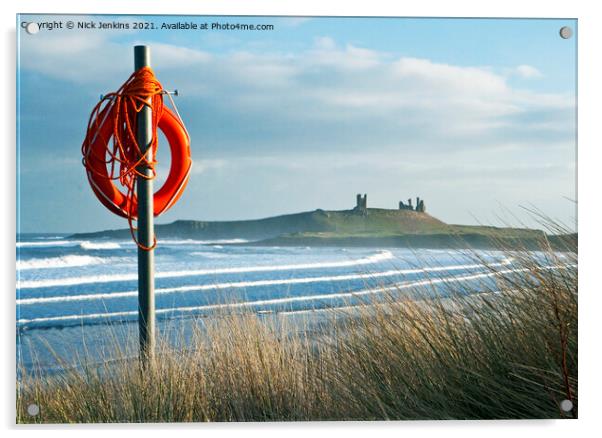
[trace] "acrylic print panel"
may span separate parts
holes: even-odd
[[[16,309],[18,423],[468,419],[577,418],[577,378],[576,63],[577,20],[568,19],[495,19],[187,16],[27,15],[17,16],[18,215]]]

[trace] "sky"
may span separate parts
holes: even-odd
[[[68,233],[127,227],[127,221],[108,212],[91,192],[81,161],[81,148],[90,112],[102,94],[116,90],[133,71],[133,45],[150,45],[153,69],[165,89],[180,91],[175,101],[190,134],[193,168],[188,187],[178,203],[155,221],[164,224],[179,219],[214,220],[250,219],[317,209],[335,210],[353,208],[356,193],[368,193],[368,207],[396,208],[398,201],[420,196],[430,214],[448,223],[538,225],[525,209],[534,209],[574,227],[576,192],[576,20],[564,19],[471,19],[387,18],[19,15],[18,20],[17,124],[18,232]],[[157,188],[164,181],[169,168],[169,149],[160,138]],[[129,25],[130,29],[77,29],[78,22],[115,22]],[[273,24],[273,30],[211,29],[212,24]],[[61,23],[62,29],[42,24],[38,34],[26,34],[20,22]],[[210,29],[166,30],[161,25],[179,23],[209,24]],[[560,27],[569,25],[575,34],[569,40],[559,37]],[[134,23],[148,23],[156,29],[132,30]],[[73,21],[76,29],[67,29],[66,22]]]

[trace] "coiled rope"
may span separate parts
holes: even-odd
[[[137,204],[136,189],[137,178],[152,179],[156,177],[155,165],[158,142],[157,130],[159,121],[163,113],[163,88],[150,67],[143,67],[132,74],[126,82],[116,91],[103,96],[99,103],[93,109],[88,122],[86,136],[82,145],[83,164],[87,171],[100,175],[89,162],[91,147],[99,134],[100,129],[107,119],[113,119],[112,141],[106,141],[107,147],[105,156],[93,158],[105,162],[108,168],[108,179],[119,182],[123,187],[128,201],[127,219],[132,238],[139,248],[146,250],[153,250],[156,245],[156,237],[153,235],[153,244],[149,247],[145,246],[136,238],[134,222],[137,218],[137,212],[133,208]],[[151,153],[144,153],[137,139],[137,116],[144,107],[150,107],[152,111],[152,140],[150,145]],[[150,169],[150,175],[147,175],[146,169]]]

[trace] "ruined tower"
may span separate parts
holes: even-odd
[[[363,198],[361,194],[357,194],[356,197],[356,205],[355,210],[365,213],[367,209],[367,194],[363,194]]]
[[[416,204],[415,208],[412,203],[412,199],[411,198],[407,200],[407,204],[406,205],[403,201],[399,201],[399,205],[398,206],[399,210],[410,210],[420,212],[425,212],[425,208],[424,201],[418,197],[416,199]]]
[[[425,209],[424,200],[423,200],[418,197],[416,199],[416,209],[414,209],[418,212],[425,212]]]

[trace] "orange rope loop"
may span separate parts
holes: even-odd
[[[159,121],[163,113],[163,89],[150,67],[143,67],[132,74],[129,78],[117,91],[105,95],[92,111],[88,123],[86,136],[82,145],[83,164],[87,171],[99,174],[89,162],[91,147],[105,121],[110,117],[113,121],[113,130],[110,142],[106,141],[107,147],[105,156],[101,158],[109,168],[108,176],[109,180],[118,180],[125,190],[126,195],[130,201],[136,200],[136,186],[137,178],[152,179],[156,177],[155,165],[158,142],[157,130]],[[137,139],[137,116],[144,107],[150,107],[152,111],[152,140],[148,147],[152,150],[145,154]],[[136,229],[134,223],[137,217],[137,211],[133,211],[134,202],[129,202],[129,209],[127,217],[132,238],[141,249],[148,250],[154,249],[156,245],[156,236],[152,246],[148,247],[140,243],[135,236]],[[147,175],[146,169],[150,169],[150,175]]]

